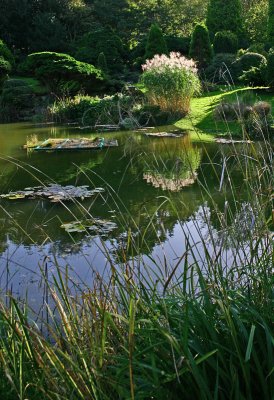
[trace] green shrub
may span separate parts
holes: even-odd
[[[255,43],[248,47],[248,48],[246,52],[249,53],[257,53],[262,55],[267,58],[268,54],[268,53],[265,49],[265,44],[263,43]]]
[[[242,34],[243,30],[242,8],[240,0],[225,0],[227,1],[219,0],[210,0],[208,6],[206,24],[211,34],[214,35],[220,31],[230,31],[234,33],[238,36]]]
[[[261,65],[260,67],[253,67],[248,70],[249,71],[244,71],[239,77],[239,81],[240,81],[248,85],[258,86],[263,85],[266,83],[266,71],[267,69],[265,65]]]
[[[101,52],[98,57],[97,63],[97,67],[103,72],[107,75],[109,71],[105,55],[103,52]]]
[[[104,53],[109,71],[112,74],[119,73],[123,72],[124,68],[124,60],[126,53],[122,42],[119,36],[110,28],[102,28],[89,32],[82,37],[77,43],[77,49],[75,53],[75,59],[91,64],[95,65],[97,64],[100,53]]]
[[[14,57],[12,53],[5,43],[0,39],[0,57],[1,57],[5,60],[9,62],[11,66],[14,66]]]
[[[182,54],[182,55],[189,56],[191,38],[189,37],[166,36],[165,36],[164,36],[167,46],[169,54],[171,52],[178,52]]]
[[[197,24],[195,27],[191,37],[190,50],[189,54],[191,58],[193,58],[197,63],[199,69],[203,69],[207,67],[210,63],[213,57],[213,53],[208,31],[206,26],[202,24]]]
[[[9,79],[4,82],[3,87],[2,93],[0,99],[1,119],[5,121],[16,121],[28,116],[29,118],[29,112],[31,112],[34,106],[34,97],[33,92],[30,86],[23,81],[18,79]]]
[[[24,67],[28,72],[31,72],[55,93],[61,93],[67,90],[74,93],[84,88],[88,92],[95,92],[101,89],[103,85],[104,78],[101,72],[92,65],[75,60],[74,58],[66,54],[50,52],[31,53],[27,58]]]
[[[145,59],[152,59],[156,54],[160,55],[164,54],[168,54],[168,50],[167,45],[164,38],[161,30],[157,24],[153,24],[150,29],[147,39],[145,55]]]
[[[205,74],[208,80],[212,82],[217,84],[232,83],[237,80],[238,70],[236,64],[236,55],[229,53],[220,53],[213,58],[212,62],[209,66],[205,71]]]
[[[214,49],[215,53],[236,53],[236,52],[238,48],[238,40],[237,36],[233,33],[229,31],[220,31],[215,34],[213,44]]]
[[[187,114],[189,111],[191,99],[195,93],[199,92],[200,88],[200,82],[197,73],[196,65],[193,60],[189,60],[177,53],[170,53],[169,57],[165,55],[161,56],[157,55],[151,60],[147,60],[146,64],[143,67],[143,74],[141,80],[144,85],[146,90],[146,94],[149,104],[159,106],[161,110],[169,112],[173,115],[177,114],[179,116]]]
[[[12,68],[11,69],[11,64],[2,57],[0,55],[0,86],[1,86],[3,82],[7,77],[9,73],[10,73]]]
[[[243,71],[247,71],[254,67],[260,68],[262,65],[266,66],[267,62],[266,58],[262,55],[257,53],[250,53],[248,52],[244,54],[237,60],[237,66],[241,74]]]
[[[267,70],[266,75],[267,83],[273,90],[274,88],[274,48],[272,49],[270,49],[268,57]]]

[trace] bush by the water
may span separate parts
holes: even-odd
[[[1,121],[15,121],[23,119],[27,117],[29,118],[34,113],[32,112],[34,105],[34,95],[31,87],[27,83],[22,80],[16,79],[9,79],[4,82],[3,87],[2,93],[0,97],[0,117]]]
[[[34,53],[29,55],[23,67],[27,73],[31,72],[47,86],[54,93],[76,93],[82,89],[89,93],[93,93],[102,89],[104,82],[104,77],[101,71],[94,67],[93,65],[78,61],[72,57],[66,54],[51,52],[42,52],[38,53]]]
[[[238,121],[242,131],[252,139],[262,139],[265,135],[267,136],[270,134],[272,121],[271,110],[271,104],[264,101],[256,101],[253,96],[252,96],[247,93],[245,96],[241,96],[233,101],[223,101],[214,109],[214,116],[216,120],[231,121]]]
[[[147,61],[143,66],[143,74],[141,79],[146,89],[146,96],[150,105],[154,105],[159,106],[162,111],[167,111],[174,115],[182,116],[188,114],[190,107],[190,101],[193,96],[200,91],[200,83],[197,72],[196,63],[192,60],[186,58],[177,53],[170,53],[169,56],[163,55],[161,56],[157,55],[152,59]]]
[[[7,77],[8,75],[11,71],[11,66],[9,62],[2,57],[0,55],[0,86]]]
[[[238,48],[238,39],[236,35],[232,32],[228,31],[220,31],[215,34],[213,44],[215,54],[216,53],[236,53],[236,52]]]
[[[0,39],[0,57],[1,57],[5,60],[9,62],[11,66],[14,66],[14,61],[15,63],[14,57],[12,53],[6,44]]]
[[[210,41],[209,34],[206,26],[202,24],[197,24],[195,27],[191,37],[190,50],[189,54],[192,59],[196,61],[199,69],[203,69],[207,67],[210,63],[213,57],[213,52],[212,47]]]

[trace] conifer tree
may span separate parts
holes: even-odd
[[[230,31],[234,33],[239,37],[243,32],[243,27],[242,8],[240,0],[210,0],[208,5],[207,16],[206,24],[211,35],[213,35],[219,31]]]
[[[206,26],[202,24],[197,24],[194,29],[191,39],[190,48],[190,54],[189,52],[190,57],[194,59],[198,64],[198,68],[201,69],[206,68],[209,64],[212,58],[213,54],[212,47],[210,41],[208,30]]]
[[[157,54],[161,55],[164,54],[168,54],[168,50],[167,45],[160,28],[157,24],[153,24],[150,29],[147,40],[145,56],[145,59],[151,59]]]
[[[97,67],[101,70],[102,70],[107,76],[109,72],[106,59],[104,52],[101,52],[98,57],[97,63]]]

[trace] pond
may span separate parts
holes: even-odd
[[[234,193],[237,192],[244,212],[247,205],[242,187],[242,173],[238,164],[233,161],[233,146],[213,143],[192,142],[189,133],[176,138],[146,136],[144,132],[116,132],[100,134],[70,126],[36,125],[27,123],[0,125],[0,194],[35,186],[56,183],[63,185],[88,185],[92,188],[101,187],[104,191],[89,199],[74,202],[52,203],[45,199],[24,199],[12,200],[0,199],[0,284],[3,291],[11,292],[19,298],[27,298],[33,304],[40,303],[42,298],[41,275],[45,271],[53,276],[56,272],[56,265],[68,270],[75,280],[82,285],[92,286],[98,274],[108,276],[111,264],[115,266],[132,259],[142,259],[142,268],[149,266],[155,271],[155,279],[160,276],[166,277],[184,254],[186,247],[195,244],[196,256],[205,262],[202,235],[208,243],[208,251],[214,251],[210,239],[220,233],[220,225],[215,205],[222,210],[227,202],[234,203]],[[27,152],[23,147],[27,139],[34,136],[40,140],[57,137],[92,137],[101,136],[118,140],[119,147],[89,151],[58,152]],[[114,222],[117,228],[101,237],[90,233],[67,233],[60,225],[77,220],[83,221],[92,217]],[[227,255],[234,252],[228,245]],[[224,159],[230,160],[224,170]],[[229,190],[232,179],[234,191]],[[175,128],[165,127],[163,131]]]

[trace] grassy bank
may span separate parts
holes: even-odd
[[[254,101],[264,101],[269,102],[272,106],[272,110],[274,107],[274,98],[273,94],[250,87],[237,87],[230,90],[226,87],[220,87],[220,90],[204,94],[199,97],[193,98],[191,102],[191,111],[189,115],[176,123],[177,126],[185,130],[189,130],[192,134],[195,141],[195,137],[201,137],[203,140],[208,141],[213,140],[214,136],[219,135],[224,135],[241,136],[241,129],[239,125],[236,121],[215,121],[213,112],[216,106],[222,101],[228,102],[239,101],[244,96],[254,97]]]

